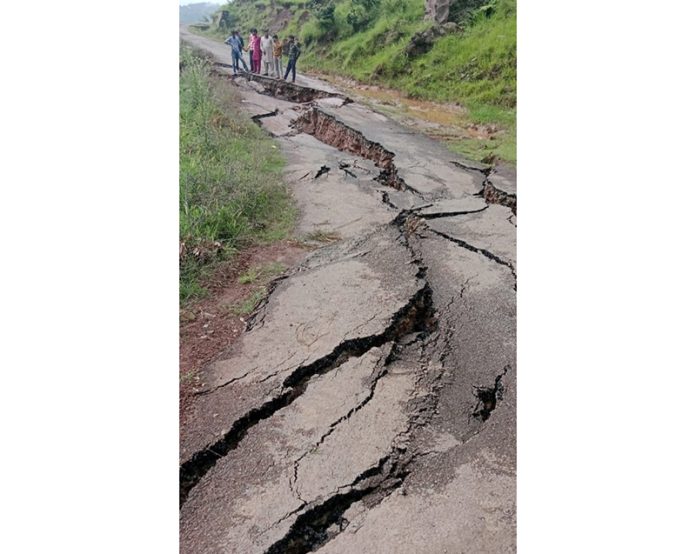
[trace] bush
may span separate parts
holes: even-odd
[[[326,32],[335,29],[335,7],[332,3],[328,5],[323,7],[317,12],[317,17],[319,24],[320,29]]]
[[[354,31],[360,31],[366,28],[371,20],[371,15],[363,5],[357,5],[352,7],[348,14],[346,19]]]

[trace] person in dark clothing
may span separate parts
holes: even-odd
[[[286,81],[288,76],[291,70],[292,72],[292,82],[295,82],[296,76],[296,63],[301,53],[300,45],[295,41],[295,37],[291,35],[288,39],[289,47],[289,51],[288,62],[284,78]]]

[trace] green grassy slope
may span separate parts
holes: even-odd
[[[217,261],[254,242],[263,242],[285,238],[294,221],[294,207],[282,180],[283,159],[274,141],[239,111],[239,100],[232,89],[221,80],[211,75],[208,62],[195,56],[188,47],[181,49],[180,102],[180,294],[182,301],[205,293],[200,284],[201,278]]]
[[[305,49],[299,67],[353,78],[365,83],[380,84],[405,92],[409,97],[435,101],[457,103],[467,108],[473,123],[493,123],[506,130],[500,157],[514,160],[514,143],[516,112],[516,0],[491,0],[484,8],[475,9],[459,20],[459,29],[437,38],[431,50],[418,56],[409,58],[405,52],[412,36],[429,28],[430,23],[424,20],[424,0],[315,0],[307,2],[296,0],[236,0],[223,8],[232,13],[233,25],[246,35],[251,27],[276,31],[283,37],[292,34],[298,35]],[[226,31],[213,31],[222,36]]]

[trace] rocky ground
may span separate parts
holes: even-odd
[[[297,236],[331,236],[333,243],[313,251],[271,285],[271,295],[249,321],[245,332],[221,357],[201,370],[201,381],[181,436],[181,551],[187,553],[395,553],[503,553],[515,551],[516,269],[516,188],[514,172],[493,170],[465,161],[430,138],[406,128],[318,80],[299,76],[297,85],[261,77],[231,77],[228,67],[217,67],[238,88],[251,118],[277,138],[287,160],[286,179],[300,210]],[[182,30],[182,38],[223,64],[229,63],[228,47]]]

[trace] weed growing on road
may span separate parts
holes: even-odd
[[[327,243],[335,242],[341,239],[341,237],[337,232],[319,230],[315,230],[307,234],[304,238],[305,241],[310,243],[314,242]]]
[[[271,278],[283,272],[287,268],[281,262],[273,262],[262,266],[257,266],[249,268],[246,272],[239,276],[238,281],[241,284],[249,284],[261,279],[267,281]]]
[[[240,112],[236,95],[227,81],[212,75],[206,61],[194,55],[188,47],[181,47],[180,95],[180,297],[182,301],[205,294],[201,281],[207,269],[217,261],[252,243],[283,239],[292,227],[295,211],[289,194],[282,182],[283,159],[274,141]]]
[[[260,275],[259,268],[250,268],[245,272],[237,279],[240,284],[249,284],[254,282]]]
[[[267,292],[266,287],[261,287],[256,289],[243,300],[231,306],[230,309],[235,315],[244,316],[251,314],[261,301],[266,296]]]

